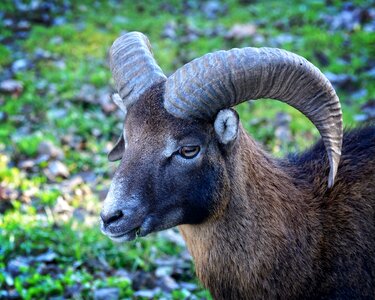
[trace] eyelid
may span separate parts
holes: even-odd
[[[181,149],[183,147],[200,147],[200,143],[185,143],[180,145],[179,145],[178,149]]]
[[[191,137],[183,137],[182,139],[178,140],[177,141],[177,146],[181,147],[184,146],[194,145],[198,145],[202,144],[202,139],[199,138],[194,136],[189,136]]]

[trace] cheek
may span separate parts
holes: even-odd
[[[220,195],[222,194],[223,180],[223,170],[220,164],[215,164],[207,162],[202,162],[199,167],[193,168],[187,168],[183,170],[174,168],[168,171],[166,186],[168,186],[167,190],[171,193],[166,197],[168,204],[176,209],[179,208],[183,210],[183,224],[195,224],[203,222],[215,212],[220,204]]]

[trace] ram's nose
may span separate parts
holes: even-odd
[[[104,226],[107,226],[121,219],[124,215],[122,211],[120,210],[116,210],[114,211],[102,211],[100,214],[100,216],[103,222]]]

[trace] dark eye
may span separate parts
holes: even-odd
[[[179,149],[179,154],[184,158],[189,159],[193,158],[197,156],[200,150],[200,147],[198,146],[184,146]]]

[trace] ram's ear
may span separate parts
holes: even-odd
[[[214,124],[215,133],[220,143],[227,145],[232,145],[235,140],[237,136],[238,132],[239,121],[239,117],[236,111],[232,109],[224,109],[220,110],[216,117]]]
[[[125,143],[124,138],[122,133],[120,137],[113,148],[109,153],[108,156],[108,160],[112,162],[115,161],[122,159],[123,154],[125,149]]]

